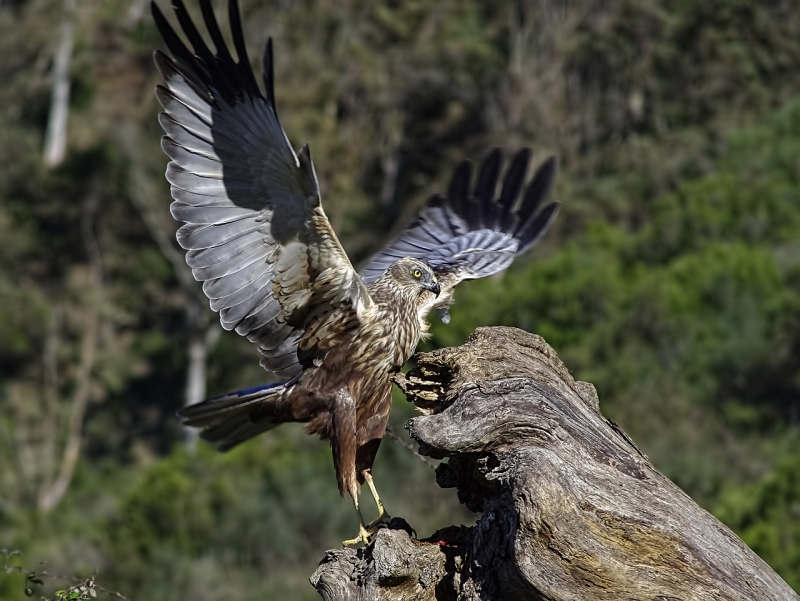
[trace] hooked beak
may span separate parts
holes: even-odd
[[[437,298],[440,295],[441,289],[440,285],[438,281],[435,281],[425,285],[424,288],[434,293]]]

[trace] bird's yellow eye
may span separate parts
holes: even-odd
[[[413,274],[414,278],[415,278],[419,279],[421,276],[421,271],[417,269],[418,270],[414,270]]]

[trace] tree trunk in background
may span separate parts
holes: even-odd
[[[543,338],[512,328],[480,328],[463,346],[417,355],[417,368],[395,381],[426,416],[411,419],[407,427],[425,455],[450,459],[437,468],[437,482],[443,488],[456,488],[461,502],[481,516],[475,527],[450,526],[421,541],[412,540],[404,530],[381,530],[367,549],[330,550],[310,580],[325,601],[356,600],[514,600],[677,599],[798,600],[789,586],[733,533],[657,471],[621,429],[602,415],[593,385],[575,381]]]
[[[208,308],[208,302],[202,291],[201,285],[195,280],[182,252],[173,245],[173,237],[153,204],[153,199],[164,198],[164,216],[170,200],[155,190],[152,184],[153,178],[148,176],[137,153],[141,146],[135,129],[125,129],[120,139],[130,158],[129,180],[131,198],[151,236],[164,256],[172,266],[185,299],[186,326],[188,331],[187,360],[184,407],[202,401],[206,395],[206,379],[208,357],[213,350],[223,330]],[[184,441],[189,448],[195,447],[198,431],[194,428],[184,428]]]
[[[381,166],[383,178],[380,196],[381,205],[385,208],[392,208],[395,203],[397,192],[397,185],[400,168],[400,150],[403,139],[404,121],[405,117],[402,111],[398,109],[390,109],[383,114],[380,120],[380,127],[378,133],[381,150]]]
[[[63,0],[63,14],[59,34],[59,41],[53,65],[53,83],[51,104],[43,151],[44,164],[49,167],[53,167],[61,163],[65,155],[70,88],[70,68],[73,46],[73,24],[75,9],[75,0]]]
[[[190,328],[188,351],[188,363],[185,392],[184,407],[203,401],[206,397],[208,357],[216,344],[222,331],[216,321],[208,318],[208,310],[204,303],[201,305],[191,297],[187,297],[187,314]],[[184,441],[191,449],[195,446],[199,431],[195,428],[184,428]]]
[[[103,304],[103,276],[100,250],[93,232],[94,218],[96,214],[98,203],[97,199],[92,199],[85,204],[81,222],[83,238],[89,259],[90,268],[89,273],[90,294],[86,304],[80,349],[79,362],[71,404],[67,438],[57,477],[49,486],[42,488],[38,501],[38,510],[46,512],[51,510],[60,502],[67,490],[72,479],[79,456],[83,435],[84,418],[91,395],[92,372],[95,366]],[[46,378],[56,380],[58,374],[54,373]],[[55,366],[46,366],[46,371],[55,371]],[[57,341],[55,332],[53,344]],[[57,322],[53,331],[57,332]]]
[[[145,14],[146,9],[149,3],[148,0],[133,0],[130,5],[123,21],[123,27],[128,30],[130,30],[137,26],[142,20]]]

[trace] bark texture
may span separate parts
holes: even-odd
[[[449,460],[436,469],[439,486],[456,488],[460,500],[481,516],[475,527],[449,527],[424,540],[413,540],[405,530],[381,530],[368,548],[329,551],[310,581],[326,601],[352,600],[649,599],[655,600],[800,599],[788,585],[734,534],[656,470],[626,434],[600,413],[597,394],[590,383],[576,382],[543,338],[512,328],[480,328],[461,346],[418,355],[418,367],[396,382],[425,415],[410,420],[407,427],[425,455]]]

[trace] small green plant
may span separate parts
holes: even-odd
[[[73,584],[67,588],[55,591],[53,599],[45,596],[40,597],[40,601],[89,601],[97,597],[98,591],[125,601],[130,600],[119,592],[106,589],[97,585],[95,576],[83,579],[78,577],[57,575],[44,570],[33,571],[12,563],[14,557],[20,557],[20,551],[16,550],[10,551],[6,549],[0,549],[0,554],[4,555],[4,572],[8,574],[19,573],[25,575],[25,586],[24,591],[26,596],[31,597],[35,594],[35,588],[44,585],[46,579],[65,581],[71,581]]]
[[[85,579],[82,583],[73,585],[67,589],[59,590],[55,592],[55,598],[60,601],[86,601],[97,597],[95,578]]]

